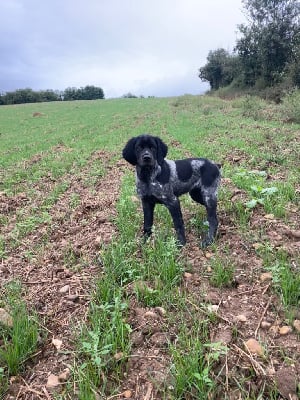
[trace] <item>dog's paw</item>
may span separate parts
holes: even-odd
[[[208,237],[207,237],[200,243],[200,247],[203,249],[207,248],[209,246],[214,243],[214,238]]]

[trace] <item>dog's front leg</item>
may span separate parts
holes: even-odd
[[[148,199],[142,199],[142,203],[144,218],[144,223],[143,232],[145,240],[149,237],[150,237],[152,233],[153,219],[154,212],[155,202],[152,201]]]
[[[206,205],[207,214],[207,218],[209,225],[209,230],[205,238],[202,242],[201,246],[204,248],[213,243],[214,240],[217,232],[218,224],[217,211],[216,213],[217,207],[217,202],[212,200],[211,200],[207,206]]]
[[[179,200],[177,199],[169,203],[165,203],[172,217],[175,230],[176,230],[178,242],[183,246],[187,243],[186,242],[185,231],[183,219]]]

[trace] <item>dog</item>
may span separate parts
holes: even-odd
[[[203,249],[214,242],[218,227],[217,208],[217,194],[221,176],[220,171],[220,166],[205,158],[191,158],[179,160],[171,160],[165,159],[168,151],[168,147],[159,137],[155,137],[149,134],[144,134],[139,136],[131,138],[125,146],[122,152],[123,158],[132,165],[136,167],[136,178],[137,194],[141,198],[144,217],[143,233],[146,240],[151,235],[153,223],[154,209],[156,204],[162,204],[166,206],[171,214],[178,241],[183,247],[186,243],[185,229],[180,204],[178,197],[185,193],[189,193],[192,199],[206,207],[207,217],[209,228],[205,238],[202,242]]]

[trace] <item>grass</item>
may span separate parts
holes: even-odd
[[[8,380],[10,376],[15,376],[24,371],[25,364],[34,353],[37,348],[40,337],[40,330],[36,313],[34,312],[29,312],[24,302],[21,297],[21,285],[17,282],[12,281],[2,288],[0,299],[0,305],[5,307],[11,318],[11,324],[0,324],[0,340],[1,344],[0,351],[0,395],[4,395],[5,391],[8,386]]]
[[[188,330],[185,323],[179,326],[178,341],[176,346],[171,346],[170,350],[172,357],[171,373],[172,373],[173,382],[171,398],[178,399],[207,399],[216,392],[216,383],[212,376],[212,368],[222,354],[226,353],[225,347],[217,344],[208,345],[209,340],[208,336],[209,328],[209,324],[207,320],[202,320],[200,323],[196,320],[192,322],[192,327]]]
[[[92,283],[91,299],[85,321],[74,333],[75,347],[72,380],[60,398],[94,399],[98,396],[110,397],[120,393],[132,351],[130,317],[133,305],[147,309],[162,308],[165,312],[162,329],[172,337],[162,352],[168,362],[165,381],[159,384],[153,379],[153,386],[159,386],[161,396],[170,399],[190,399],[223,398],[229,386],[238,391],[241,398],[272,398],[277,386],[269,383],[256,389],[246,389],[246,383],[257,381],[254,370],[242,367],[237,375],[221,375],[225,357],[230,357],[231,347],[211,342],[212,333],[222,321],[216,313],[207,314],[204,296],[206,290],[218,290],[222,294],[235,289],[234,277],[244,263],[235,246],[240,246],[261,261],[263,269],[272,271],[273,283],[270,289],[292,321],[294,317],[288,310],[299,308],[299,256],[276,246],[266,237],[269,227],[262,219],[266,214],[272,214],[278,225],[285,224],[297,228],[298,218],[293,210],[299,206],[299,143],[298,139],[299,125],[285,123],[295,117],[278,118],[291,103],[295,112],[297,106],[292,95],[285,105],[272,106],[261,100],[257,103],[253,97],[229,101],[203,96],[184,96],[169,99],[117,99],[104,101],[48,103],[1,107],[0,192],[12,201],[12,209],[0,210],[0,261],[6,264],[13,253],[21,251],[23,265],[33,264],[37,269],[43,261],[43,253],[51,244],[55,231],[67,221],[78,221],[84,226],[89,223],[84,214],[78,214],[82,199],[74,184],[79,182],[91,196],[96,195],[99,183],[119,160],[123,145],[131,136],[146,132],[161,136],[169,145],[169,158],[180,158],[190,155],[206,156],[222,164],[223,184],[220,191],[219,213],[222,227],[233,230],[241,243],[223,244],[231,237],[230,230],[209,251],[214,255],[203,262],[203,252],[197,253],[192,266],[189,259],[191,247],[183,253],[176,244],[171,218],[165,208],[158,206],[155,211],[154,234],[145,244],[140,238],[142,220],[140,205],[135,196],[134,173],[130,171],[124,175],[114,217],[109,220],[117,230],[109,244],[101,244],[97,261],[103,267]],[[15,327],[1,330],[0,355],[0,383],[6,387],[10,375],[26,372],[28,360],[38,345],[38,326],[35,314],[25,306],[22,289],[13,290],[12,300],[6,301],[7,287],[1,288],[5,291],[0,304],[11,307]],[[193,246],[197,246],[206,227],[204,209],[195,207],[186,197],[182,202],[188,234]],[[76,251],[71,242],[61,250],[60,262],[63,267],[82,272],[89,266],[88,254]],[[184,272],[195,268],[201,282],[191,290],[185,281]],[[252,285],[260,271],[243,271],[248,283]],[[57,203],[65,196],[68,200],[57,218],[54,211]],[[242,347],[242,338],[237,327],[233,342]],[[31,116],[38,111],[44,115],[39,118]],[[18,194],[27,201],[18,203]],[[13,312],[16,303],[21,313]],[[109,166],[104,153],[110,154]],[[36,234],[43,227],[42,237]]]
[[[210,279],[211,284],[216,287],[230,287],[233,285],[234,281],[234,273],[235,269],[234,264],[230,259],[216,257],[212,259],[211,263],[212,269],[212,273]]]

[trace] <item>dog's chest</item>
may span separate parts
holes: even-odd
[[[142,198],[145,197],[150,197],[150,196],[155,198],[159,201],[163,202],[173,197],[173,193],[169,184],[162,184],[159,182],[155,180],[148,182],[137,181],[137,192],[138,196]]]

